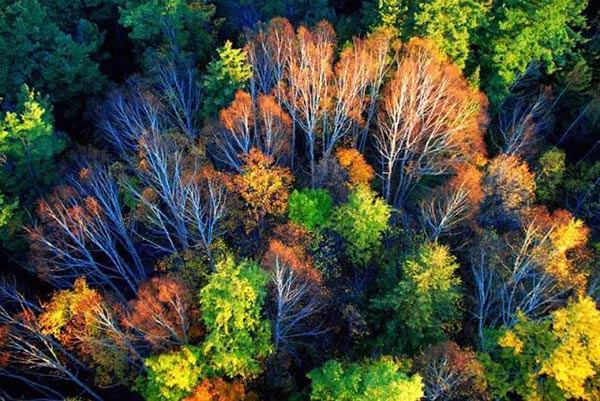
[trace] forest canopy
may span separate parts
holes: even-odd
[[[600,7],[588,0],[366,0],[358,3],[335,0],[86,0],[80,1],[0,0],[0,269],[0,400],[19,400],[280,401],[599,400],[600,389]]]

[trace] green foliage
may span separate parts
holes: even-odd
[[[99,25],[106,26],[107,24],[114,23],[114,20],[118,18],[117,12],[118,12],[117,6],[121,4],[124,0],[85,0],[75,1],[53,0],[44,0],[44,4],[47,8],[48,14],[52,21],[56,22],[63,31],[71,33],[80,28],[82,21],[88,24],[95,25],[97,30]]]
[[[464,69],[467,60],[470,54],[470,48],[474,31],[484,19],[491,3],[487,0],[426,0],[419,3],[418,9],[414,16],[414,21],[411,30],[411,36],[419,36],[429,38],[436,47],[448,56],[460,69]]]
[[[2,191],[11,198],[19,198],[26,202],[31,201],[38,195],[42,189],[52,183],[55,177],[54,157],[63,150],[66,144],[64,140],[57,137],[53,130],[53,120],[47,101],[24,85],[19,96],[19,101],[15,112],[8,112],[0,116],[0,152],[5,158],[4,168],[0,172]]]
[[[262,318],[261,310],[265,300],[268,275],[260,269],[257,263],[245,260],[236,265],[231,256],[216,264],[216,272],[212,274],[207,285],[200,292],[200,302],[202,309],[202,319],[208,331],[203,347],[203,352],[215,374],[233,377],[239,376],[244,379],[255,377],[262,371],[261,361],[272,352],[270,326],[269,322]]]
[[[509,92],[511,86],[520,75],[524,74],[530,62],[540,62],[547,73],[551,73],[565,66],[568,58],[572,56],[577,44],[581,43],[583,39],[579,29],[585,26],[585,20],[582,14],[587,5],[587,0],[502,0],[494,3],[492,14],[487,18],[475,43],[480,51],[481,80],[482,85],[493,105],[499,105]]]
[[[215,7],[204,0],[127,0],[120,10],[120,22],[126,27],[131,29],[129,36],[136,44],[141,52],[147,53],[157,50],[168,55],[193,55],[195,59],[201,62],[206,61],[214,45],[215,22],[213,18],[215,11]]]
[[[598,185],[598,177],[600,177],[600,160],[594,163],[588,162],[584,162],[569,166],[566,171],[564,182],[565,199],[563,201],[568,204],[578,205],[578,216],[584,219],[589,226],[598,227],[600,223],[600,185]]]
[[[10,220],[13,212],[18,206],[18,200],[11,203],[7,202],[2,194],[0,194],[0,228],[4,227]]]
[[[557,198],[557,192],[562,182],[565,171],[565,161],[566,157],[565,152],[557,148],[553,148],[542,154],[539,160],[539,167],[536,173],[536,196],[538,200],[545,204],[552,204]]]
[[[247,62],[245,52],[241,49],[233,48],[231,41],[226,41],[224,46],[218,49],[218,58],[210,62],[207,68],[207,73],[202,84],[204,89],[204,113],[206,117],[216,117],[218,112],[222,109],[228,106],[233,99],[236,91],[244,87],[246,83],[252,75],[251,67]]]
[[[399,352],[413,352],[443,339],[446,332],[454,330],[460,321],[461,294],[460,289],[461,280],[455,274],[459,266],[447,247],[436,243],[425,243],[410,257],[403,262],[400,280],[390,291],[372,300],[371,307],[379,315],[381,332],[377,341],[384,350],[392,349]]]
[[[331,219],[331,228],[345,239],[347,247],[346,252],[353,262],[364,265],[370,261],[377,249],[381,245],[382,234],[387,228],[390,215],[390,207],[372,191],[366,186],[360,185],[348,196],[348,202],[334,210]]]
[[[82,109],[76,105],[83,102],[82,97],[97,94],[103,88],[105,81],[99,70],[98,66],[90,57],[100,44],[96,41],[90,42],[77,41],[74,36],[65,33],[49,15],[45,2],[37,0],[20,0],[14,1],[0,0],[0,51],[2,55],[0,59],[0,95],[8,96],[18,93],[24,83],[31,83],[44,94],[48,94],[55,103],[70,102],[68,110],[59,110],[69,116]],[[72,101],[79,98],[79,102]]]
[[[148,401],[179,401],[191,392],[200,381],[202,377],[203,371],[201,364],[202,358],[202,352],[200,347],[190,346],[184,346],[180,350],[146,358],[144,362],[147,372],[147,376],[139,380],[135,389]]]
[[[378,360],[365,362],[361,364],[355,363],[344,365],[335,360],[329,360],[321,368],[315,369],[308,374],[312,382],[311,400],[316,401],[418,401],[424,396],[422,378],[418,375],[408,376],[405,367],[400,363],[388,357],[383,357]]]
[[[406,14],[408,10],[408,6],[406,1],[400,0],[378,0],[377,6],[378,16],[380,20],[380,24],[387,27],[395,28],[397,29],[399,25],[402,20],[402,15]]]
[[[288,199],[289,218],[293,222],[303,226],[310,230],[323,226],[327,221],[332,209],[332,200],[328,191],[323,189],[318,189],[314,190],[305,188],[299,191],[295,190],[291,193]]]

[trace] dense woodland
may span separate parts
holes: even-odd
[[[243,401],[600,400],[600,138],[600,10],[594,0],[295,0],[0,0],[0,399],[57,400]]]

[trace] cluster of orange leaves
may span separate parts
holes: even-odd
[[[255,393],[251,392],[247,393],[244,384],[237,382],[228,382],[220,378],[215,378],[213,379],[204,379],[194,390],[192,394],[184,398],[183,401],[257,401],[258,399]]]
[[[336,152],[337,160],[347,173],[349,178],[349,186],[353,187],[361,185],[369,185],[375,176],[373,168],[369,165],[362,154],[357,150],[353,148],[339,148]]]

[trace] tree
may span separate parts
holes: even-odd
[[[375,176],[373,168],[368,163],[363,156],[358,150],[350,148],[339,148],[336,152],[336,156],[339,163],[346,171],[348,175],[348,185],[351,187],[355,187],[361,185],[369,186]]]
[[[207,117],[215,117],[220,110],[228,106],[233,99],[237,91],[245,87],[247,82],[252,75],[252,70],[247,61],[245,50],[233,48],[231,41],[226,41],[223,47],[218,49],[218,58],[210,62],[207,68],[207,72],[202,84],[204,91],[203,113]]]
[[[491,4],[490,0],[429,0],[419,3],[411,20],[412,26],[409,30],[411,36],[419,36],[429,39],[437,48],[448,56],[459,69],[463,70],[468,59],[471,55],[471,47],[474,40],[475,32],[486,18]]]
[[[50,301],[42,305],[42,312],[38,317],[39,324],[41,331],[44,335],[51,335],[67,350],[79,356],[86,365],[92,367],[96,373],[95,380],[98,385],[105,386],[113,385],[120,382],[127,382],[130,377],[132,367],[139,367],[140,356],[126,332],[117,322],[119,317],[117,311],[98,291],[88,287],[85,278],[78,278],[75,282],[72,290],[63,290],[55,293]]]
[[[239,173],[242,166],[242,156],[250,152],[253,147],[258,149],[266,155],[274,158],[277,164],[283,164],[289,159],[290,135],[291,122],[289,116],[280,107],[273,96],[259,94],[254,102],[248,93],[239,90],[230,106],[220,111],[220,118],[221,124],[214,136],[216,150],[211,154],[219,161]]]
[[[199,62],[206,62],[214,44],[214,33],[210,22],[214,23],[215,6],[203,0],[153,0],[149,1],[133,0],[126,0],[120,10],[120,22],[126,27],[131,29],[129,36],[137,45],[140,52],[148,56],[150,51],[158,50],[160,52],[180,58],[191,55]]]
[[[216,264],[216,271],[210,276],[208,284],[200,291],[200,303],[202,310],[202,319],[208,332],[202,347],[202,352],[210,367],[211,371],[218,375],[226,375],[232,378],[237,377],[248,379],[255,377],[262,371],[261,361],[272,352],[270,323],[261,316],[266,294],[267,276],[256,263],[246,260],[237,265],[230,256]]]
[[[390,207],[381,199],[376,197],[374,192],[364,186],[359,186],[348,196],[348,202],[334,209],[330,221],[330,227],[344,238],[346,242],[346,252],[351,261],[359,265],[367,265],[376,252],[381,242],[382,234],[387,227],[390,214]]]
[[[18,102],[15,112],[7,112],[0,115],[0,153],[3,157],[3,163],[0,175],[2,182],[2,192],[13,199],[20,199],[23,205],[29,205],[36,198],[51,184],[56,177],[55,158],[66,147],[66,141],[54,131],[52,114],[47,99],[42,98],[40,94],[23,85],[18,98]]]
[[[320,368],[312,370],[308,375],[312,383],[311,400],[318,401],[348,401],[352,400],[361,401],[371,400],[376,401],[390,400],[405,401],[417,401],[423,397],[423,384],[420,375],[408,376],[403,364],[389,357],[382,357],[378,360],[368,361],[361,363],[343,364],[335,360],[329,360]]]
[[[484,368],[473,351],[469,349],[462,349],[455,342],[447,341],[428,348],[415,360],[414,368],[423,379],[425,396],[428,401],[439,401],[443,400],[454,401],[466,399],[474,399],[485,400],[489,399]]]
[[[137,294],[137,298],[129,301],[127,313],[124,320],[124,324],[133,331],[138,332],[155,350],[167,349],[179,345],[187,345],[194,337],[194,323],[198,316],[198,312],[194,310],[192,297],[188,289],[182,281],[174,277],[155,277],[140,285]]]
[[[474,163],[484,153],[479,119],[483,100],[471,89],[456,67],[446,61],[428,42],[421,39],[413,39],[406,46],[391,79],[385,87],[381,106],[382,110],[378,116],[378,129],[375,135],[375,146],[381,161],[384,199],[397,208],[404,207],[410,192],[423,177],[448,174],[456,163]]]
[[[16,209],[18,205],[17,201],[10,203],[6,202],[4,195],[0,194],[0,230],[11,220],[12,212]]]
[[[203,376],[203,365],[202,352],[200,347],[190,346],[183,346],[180,350],[149,357],[144,360],[144,364],[147,372],[146,376],[140,379],[135,389],[148,401],[178,401],[189,395],[200,382]]]
[[[247,395],[245,387],[241,382],[227,382],[220,378],[208,379],[204,378],[195,388],[192,394],[182,400],[185,401],[245,401]]]
[[[55,398],[65,398],[64,389],[65,382],[80,388],[86,395],[97,401],[103,400],[82,377],[82,373],[90,371],[75,355],[70,352],[51,336],[44,333],[37,315],[40,311],[39,306],[28,300],[14,288],[8,288],[4,287],[2,296],[9,296],[8,300],[0,304],[0,326],[4,335],[2,341],[3,366],[0,367],[0,375],[10,378],[31,390],[46,397]],[[16,308],[13,314],[8,308],[11,304]]]
[[[442,245],[425,243],[402,263],[400,280],[389,291],[371,301],[372,310],[382,314],[380,329],[380,337],[376,340],[382,347],[400,352],[413,352],[443,339],[446,333],[454,331],[460,321],[461,293],[460,289],[461,281],[456,272],[459,267],[455,257],[451,254],[448,248]]]
[[[260,233],[264,229],[266,216],[280,216],[286,213],[289,187],[292,181],[292,176],[289,169],[274,165],[274,158],[265,154],[253,147],[248,154],[244,156],[241,174],[235,175],[232,180],[233,189],[241,198],[245,206],[245,218],[244,223],[248,232],[258,227]]]
[[[550,320],[530,320],[523,316],[519,317],[519,322],[511,328],[502,331],[497,341],[501,348],[491,354],[491,358],[486,361],[491,376],[495,369],[503,369],[508,373],[509,381],[495,383],[494,393],[505,398],[511,394],[517,394],[527,401],[541,398],[554,400],[565,399],[575,399],[592,400],[598,397],[598,365],[600,357],[597,333],[600,321],[600,313],[592,299],[586,297],[570,301],[565,307],[552,312]]]
[[[328,191],[321,189],[314,190],[308,189],[303,189],[299,191],[295,189],[290,195],[288,200],[289,218],[291,222],[301,225],[309,230],[313,230],[326,224],[331,213],[332,209],[332,201]]]
[[[493,233],[484,233],[471,253],[471,265],[475,286],[475,310],[474,314],[478,321],[481,341],[485,340],[484,326],[495,328],[501,325],[510,327],[518,321],[518,313],[528,318],[537,319],[565,304],[570,293],[582,293],[586,285],[588,273],[581,262],[582,253],[581,249],[585,247],[589,233],[583,223],[564,210],[558,210],[550,214],[541,209],[537,209],[524,221],[522,230],[505,234],[500,237]]]
[[[542,63],[544,70],[550,74],[566,65],[569,58],[574,55],[576,47],[583,39],[581,30],[585,25],[585,19],[582,14],[587,5],[587,0],[547,0],[536,2],[525,0],[504,0],[493,4],[490,17],[486,19],[474,42],[479,51],[482,85],[492,104],[498,106],[507,95],[511,86],[519,76],[524,74],[530,63]]]
[[[49,96],[54,104],[69,105],[56,111],[70,116],[82,110],[78,103],[83,104],[82,97],[97,95],[104,85],[105,79],[101,73],[98,64],[92,61],[92,54],[100,46],[98,42],[86,43],[62,30],[49,12],[46,2],[31,0],[8,1],[2,0],[0,6],[0,47],[3,57],[0,61],[0,94],[10,97],[18,94],[24,84],[34,84],[36,89]]]
[[[481,206],[481,212],[480,221],[485,225],[495,227],[501,230],[514,228],[519,225],[520,218],[534,200],[536,187],[534,174],[530,172],[528,164],[515,156],[501,154],[492,160],[487,167],[486,173],[483,177],[481,183],[484,194]]]
[[[536,198],[541,202],[545,204],[553,204],[558,198],[557,193],[562,183],[565,173],[565,164],[566,156],[563,150],[556,148],[551,148],[540,156],[538,160],[539,165],[536,174]]]
[[[312,272],[307,269],[303,271],[281,259],[276,254],[274,264],[269,266],[271,282],[270,288],[274,303],[271,314],[273,337],[273,348],[275,353],[292,355],[298,357],[297,351],[300,346],[310,346],[310,341],[314,340],[325,332],[321,323],[317,323],[317,314],[323,306],[318,282],[308,274]]]

